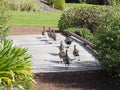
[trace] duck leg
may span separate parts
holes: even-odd
[[[61,57],[60,62],[61,64],[63,61]]]
[[[74,60],[76,60],[76,56],[74,56]]]
[[[80,61],[80,56],[78,56],[78,61]]]

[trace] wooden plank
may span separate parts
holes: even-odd
[[[65,31],[64,33],[65,33],[78,39],[85,43],[87,45],[91,47],[92,49],[95,45],[86,39],[74,33],[69,32]]]

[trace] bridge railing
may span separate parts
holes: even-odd
[[[74,33],[66,31],[62,32],[67,35],[72,36],[80,40],[84,43],[92,48],[94,48],[95,45],[86,39]]]

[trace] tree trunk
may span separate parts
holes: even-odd
[[[79,0],[64,0],[68,3],[79,3]]]
[[[109,0],[102,0],[102,4],[105,5],[110,5]]]

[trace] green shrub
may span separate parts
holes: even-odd
[[[91,33],[89,29],[85,28],[68,28],[67,31],[75,33],[79,35],[88,40],[92,42],[94,42],[94,37],[92,33]]]
[[[39,3],[34,0],[6,0],[7,6],[10,10],[21,11],[39,11],[40,10],[40,6]]]
[[[56,9],[63,10],[65,9],[65,0],[48,0],[49,4],[53,5]]]
[[[90,29],[93,33],[95,29],[95,28],[99,26],[99,21],[101,17],[101,13],[108,11],[107,9],[109,8],[103,7],[92,6],[88,8],[83,7],[79,8],[72,8],[67,11],[64,12],[61,17],[58,24],[59,29],[62,30],[69,28],[75,27],[82,28],[84,27]]]
[[[32,90],[33,84],[34,86],[33,79],[33,74],[31,70],[31,63],[29,59],[31,58],[31,55],[27,54],[27,49],[19,47],[20,46],[13,46],[13,44],[12,40],[1,40],[0,43],[0,90],[23,90],[24,87],[24,90]],[[12,88],[17,88],[15,89],[14,89]],[[18,88],[20,89],[16,89]]]
[[[120,4],[120,0],[109,0],[111,5],[119,5]]]
[[[0,3],[0,37],[1,39],[5,39],[5,37],[9,34],[11,25],[10,24],[10,15],[9,15],[5,12],[7,11],[6,4],[1,0]]]
[[[98,59],[105,68],[107,72],[119,81],[120,84],[120,10],[119,8],[120,6],[118,6],[114,8],[109,12],[102,18],[101,23],[99,27],[97,32],[96,33],[96,48],[95,48],[98,53],[97,57]]]
[[[53,0],[47,0],[47,1],[51,6],[53,4]]]

